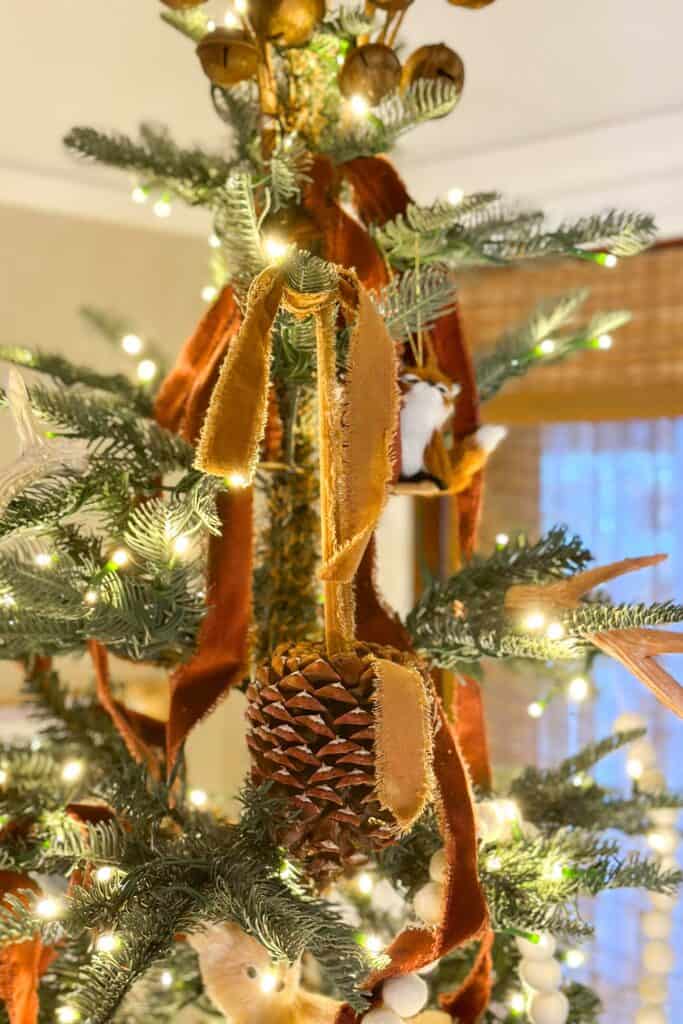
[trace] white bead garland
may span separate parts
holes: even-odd
[[[529,1007],[529,1018],[532,1024],[565,1024],[569,1014],[569,1003],[567,997],[560,991],[553,992],[539,992],[532,997]]]
[[[677,897],[664,894],[650,893],[651,908],[641,915],[640,926],[645,942],[642,949],[642,971],[638,986],[641,1005],[636,1015],[636,1024],[666,1024],[667,1018],[661,1006],[668,998],[667,976],[675,965],[675,952],[669,941],[672,930],[671,914],[677,902]],[[679,867],[675,855],[680,838],[677,828],[680,811],[675,806],[652,809],[647,815],[652,827],[647,837],[649,847],[663,869]],[[657,766],[657,751],[647,739],[642,738],[630,744],[627,770],[643,792],[656,793],[666,790],[666,779]],[[646,721],[639,715],[627,712],[614,722],[615,731],[645,727]]]
[[[637,1011],[635,1019],[635,1024],[668,1024],[669,1020],[668,1015],[658,1006],[644,1006]]]
[[[519,975],[528,998],[527,1012],[531,1024],[565,1024],[569,1013],[569,1002],[561,990],[562,978],[561,965],[554,955],[556,950],[556,940],[551,933],[540,933],[536,942],[518,936],[515,941],[522,957],[519,966]]]
[[[525,985],[537,991],[554,991],[560,988],[562,981],[562,971],[560,963],[553,958],[540,961],[523,959],[519,968],[519,975]]]
[[[363,1024],[403,1024],[402,1020],[393,1010],[386,1008],[374,1008],[367,1013],[363,1018]]]
[[[416,892],[414,899],[414,909],[416,914],[428,925],[438,925],[441,919],[443,896],[443,887],[435,882],[429,882]]]
[[[675,964],[675,952],[672,946],[667,942],[656,940],[650,940],[643,946],[642,961],[645,968],[651,973],[661,975],[668,974],[673,968]]]
[[[669,938],[671,934],[673,925],[671,915],[664,912],[653,910],[643,912],[641,919],[641,928],[644,935],[647,939],[661,940],[665,940]]]
[[[615,733],[620,732],[625,732],[640,729],[646,729],[647,722],[644,716],[635,712],[625,712],[619,716],[614,720],[612,728]]]
[[[431,880],[438,884],[444,884],[446,879],[447,862],[445,850],[440,848],[432,857],[430,861],[429,871]]]
[[[556,939],[549,933],[540,933],[537,943],[520,937],[516,937],[516,944],[523,958],[527,960],[538,961],[550,959],[554,956],[556,948]]]
[[[452,1024],[452,1016],[444,1011],[434,1010],[427,1010],[422,1013],[419,1018],[419,1024]]]
[[[384,1004],[402,1018],[409,1018],[414,1016],[422,1010],[428,1001],[429,991],[427,984],[418,974],[415,973],[389,979],[382,985],[381,993]]]
[[[639,994],[643,1004],[650,1005],[656,1005],[667,1002],[668,997],[668,984],[666,978],[660,975],[645,975],[641,980],[638,987]]]

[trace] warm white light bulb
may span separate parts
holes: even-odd
[[[161,198],[154,203],[153,209],[154,213],[158,218],[163,219],[168,218],[172,211],[171,203],[167,199]]]
[[[218,235],[213,231],[208,238],[208,243],[210,247],[216,249],[221,247],[221,241]]]
[[[114,869],[110,866],[102,866],[96,871],[95,876],[97,881],[105,883],[110,881],[114,876]]]
[[[41,568],[45,568],[49,567],[52,563],[52,557],[49,553],[41,552],[35,555],[34,561],[37,566]]]
[[[142,339],[138,336],[132,333],[128,333],[122,338],[121,343],[123,350],[128,354],[133,356],[137,355],[142,351],[143,345]]]
[[[151,359],[144,359],[137,365],[137,375],[139,380],[143,382],[148,382],[154,379],[157,373],[157,366]]]
[[[359,94],[353,94],[349,100],[349,107],[354,116],[358,118],[363,118],[367,116],[370,108],[369,104],[365,98]]]
[[[165,988],[170,988],[173,983],[173,973],[169,970],[163,970],[160,976],[160,984]]]
[[[241,489],[247,486],[248,481],[244,475],[240,473],[231,473],[226,478],[229,487],[235,489]]]
[[[384,944],[381,938],[375,934],[370,934],[365,937],[363,944],[368,951],[374,954],[378,954],[384,949]]]
[[[217,288],[212,285],[207,285],[202,288],[201,293],[201,297],[203,301],[209,303],[214,301],[217,296],[218,292]]]
[[[453,187],[448,191],[447,196],[448,201],[451,205],[455,206],[459,205],[462,201],[465,193],[463,189],[457,187]]]
[[[563,880],[564,876],[564,869],[562,864],[556,862],[545,871],[544,874],[549,880],[558,882]]]
[[[179,555],[183,555],[187,553],[190,547],[191,542],[190,539],[187,535],[180,535],[174,539],[173,546],[174,552]]]
[[[293,876],[294,872],[293,865],[289,861],[285,860],[282,863],[279,873],[279,877],[283,880],[288,880]]]
[[[189,792],[189,801],[194,807],[199,808],[206,806],[208,799],[208,795],[204,790],[198,789],[194,789]]]
[[[365,895],[369,895],[372,891],[374,886],[374,882],[372,877],[368,872],[364,872],[357,876],[356,883],[359,891]]]
[[[613,254],[607,254],[604,258],[604,266],[608,268],[612,269],[616,267],[618,263],[618,257]]]
[[[208,32],[213,32],[216,28],[216,23],[213,19],[209,19],[207,22],[207,28]]]
[[[84,599],[85,603],[92,605],[96,604],[98,600],[98,593],[96,589],[90,589],[85,592]]]
[[[244,15],[247,11],[248,5],[247,0],[234,0],[234,7],[237,12]]]
[[[223,19],[225,27],[229,29],[233,29],[238,27],[240,23],[239,19],[236,15],[232,10],[228,9],[225,14]]]
[[[576,949],[568,949],[565,955],[565,962],[570,969],[577,969],[583,965],[586,959],[586,955],[582,950]]]
[[[74,759],[66,762],[62,769],[61,776],[63,781],[68,782],[73,782],[79,779],[83,773],[84,766],[82,761]]]
[[[496,541],[497,546],[502,547],[506,546],[509,542],[509,536],[505,533],[498,533],[495,538],[495,543]]]
[[[68,1006],[62,1006],[57,1009],[56,1016],[58,1024],[75,1024],[79,1019],[79,1013],[75,1008]]]
[[[287,244],[280,239],[274,236],[266,236],[263,241],[264,251],[269,259],[275,261],[282,259],[287,254],[288,248]]]
[[[39,900],[34,908],[37,915],[46,920],[52,920],[58,917],[60,912],[60,905],[56,899],[46,897]]]
[[[539,611],[535,612],[531,612],[524,618],[523,623],[524,628],[530,631],[537,631],[543,628],[545,624],[545,617],[543,613]]]
[[[10,608],[16,606],[16,601],[14,597],[11,593],[5,593],[0,600],[0,604],[1,604],[5,607]]]
[[[546,636],[551,640],[559,640],[563,638],[565,634],[564,626],[558,622],[551,622],[546,629]]]
[[[513,992],[508,999],[508,1005],[513,1012],[521,1014],[525,1008],[525,998],[522,992]]]
[[[260,972],[259,983],[259,987],[264,994],[269,994],[273,992],[277,985],[277,974],[273,971],[268,969]]]
[[[486,867],[489,872],[495,872],[501,869],[502,865],[501,859],[496,855],[492,855],[487,859],[486,863]]]
[[[132,190],[131,194],[131,198],[134,203],[139,204],[143,204],[147,201],[148,195],[147,190],[140,186],[135,186]]]
[[[588,697],[590,688],[588,681],[584,676],[577,676],[570,681],[568,687],[568,695],[571,700],[577,702],[582,702]]]
[[[118,548],[111,554],[111,562],[117,567],[123,567],[128,563],[129,559],[128,552],[123,548]]]
[[[112,953],[120,946],[120,939],[113,933],[104,933],[96,940],[96,948],[98,952],[105,953]]]
[[[345,62],[345,57],[343,53],[339,53],[337,56],[337,62],[339,66],[343,66]]]
[[[544,708],[542,703],[538,701],[534,701],[528,705],[527,711],[529,716],[536,719],[541,718],[544,712]]]
[[[0,768],[0,786],[6,785],[9,776],[7,770],[3,768]]]
[[[613,339],[611,335],[607,334],[603,334],[598,337],[597,342],[598,348],[603,350],[607,350],[611,348],[613,344]]]
[[[545,339],[539,344],[538,348],[540,352],[544,355],[549,355],[553,353],[556,347],[556,343],[551,339]]]
[[[501,819],[509,822],[518,821],[520,817],[520,811],[518,805],[514,800],[506,799],[496,801],[498,812]]]

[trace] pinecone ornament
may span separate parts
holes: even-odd
[[[271,781],[274,793],[286,797],[298,814],[277,839],[301,861],[322,889],[346,868],[358,868],[371,855],[394,841],[401,829],[391,812],[381,805],[376,792],[375,725],[374,697],[377,683],[374,659],[381,658],[418,671],[427,700],[431,701],[431,681],[422,663],[413,655],[388,647],[358,642],[342,653],[329,655],[321,643],[280,644],[269,661],[262,663],[247,691],[250,728],[247,740],[252,753],[255,782]]]

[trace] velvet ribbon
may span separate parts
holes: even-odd
[[[486,943],[490,942],[487,907],[478,878],[476,825],[467,769],[455,732],[441,704],[437,699],[433,755],[433,772],[447,863],[447,871],[441,920],[437,929],[409,928],[398,935],[386,951],[390,959],[388,966],[368,979],[366,987],[376,993],[382,980],[415,971],[447,953],[456,946],[479,937]],[[411,650],[411,640],[400,620],[384,602],[375,583],[375,540],[366,550],[354,583],[358,636],[365,641],[391,645],[403,650]],[[467,1016],[483,999],[487,1002],[487,961],[480,953],[472,973],[458,991],[450,996],[462,1009],[461,1024],[474,1024],[478,1016]],[[347,1005],[340,1009],[336,1024],[355,1024],[359,1019]]]
[[[0,949],[0,998],[4,1003],[11,1024],[37,1024],[39,1010],[38,991],[40,979],[56,955],[54,950],[43,945],[39,937],[28,940],[9,944]],[[0,902],[6,906],[5,897],[23,890],[39,891],[38,887],[28,876],[8,871],[0,871]]]
[[[107,649],[94,639],[90,639],[88,646],[95,672],[97,696],[100,704],[108,713],[121,736],[130,754],[136,761],[145,763],[153,774],[158,774],[159,750],[164,748],[165,727],[163,722],[127,708],[112,697]]]
[[[334,494],[336,543],[321,567],[322,580],[349,583],[353,578],[382,510],[392,467],[390,445],[395,430],[398,408],[394,347],[376,307],[354,273],[338,268],[339,286],[332,293],[302,294],[287,290],[281,270],[268,267],[252,284],[243,323],[227,357],[213,392],[198,445],[196,464],[203,471],[251,482],[266,424],[273,322],[280,305],[299,317],[313,316],[318,334],[324,334],[322,349],[333,353],[333,327],[324,316],[338,298],[347,319],[354,318],[348,349],[348,367],[339,410],[330,407],[326,416],[321,418],[321,450],[338,449],[341,463],[330,484]]]
[[[217,507],[222,533],[209,539],[207,601],[208,609],[199,632],[197,651],[190,661],[176,669],[170,680],[171,693],[169,717],[166,729],[167,762],[170,772],[190,730],[208,713],[230,687],[241,681],[247,660],[249,627],[251,612],[251,587],[253,536],[252,490],[248,487],[242,491],[232,491],[219,497]],[[191,445],[197,441],[221,369],[232,340],[238,333],[241,317],[232,288],[226,285],[182,349],[173,368],[162,384],[155,405],[155,417],[162,426],[181,434]]]

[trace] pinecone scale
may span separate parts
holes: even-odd
[[[378,801],[375,791],[374,717],[373,702],[376,683],[373,659],[380,658],[408,664],[425,673],[418,659],[392,648],[358,642],[349,650],[328,657],[322,645],[306,643],[279,645],[270,660],[262,663],[247,691],[249,728],[247,739],[253,759],[253,776],[256,782],[271,781],[275,793],[286,798],[298,814],[278,835],[278,840],[302,862],[321,887],[346,868],[355,868],[396,838],[399,829],[392,815]]]

